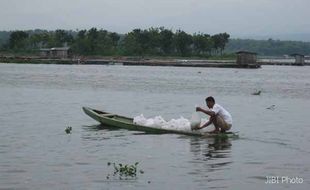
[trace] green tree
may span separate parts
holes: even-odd
[[[191,55],[191,51],[190,47],[192,43],[192,36],[183,31],[179,30],[175,33],[174,38],[174,43],[178,54],[182,56],[189,56]]]
[[[124,53],[127,55],[143,55],[147,52],[147,48],[148,36],[146,32],[141,30],[142,29],[134,29],[133,31],[125,35],[125,36],[122,46],[123,44]]]
[[[119,53],[119,47],[120,43],[119,43],[121,38],[122,37],[118,34],[114,32],[110,33],[109,32],[109,37],[112,41],[112,50],[113,48],[112,52],[114,52],[111,54],[115,55]]]
[[[83,55],[87,55],[90,54],[91,51],[90,44],[88,41],[87,36],[87,30],[80,30],[77,35],[71,47],[73,52],[77,54]]]
[[[205,34],[199,33],[193,35],[193,50],[195,55],[198,56],[210,56],[211,54],[212,49],[214,46],[213,40],[209,34]]]
[[[98,42],[97,44],[97,39],[99,34],[97,29],[95,28],[91,28],[87,33],[87,40],[89,44],[90,48],[90,50],[91,54],[95,54],[97,48]]]
[[[64,30],[56,30],[55,33],[55,37],[56,45],[59,46],[63,46],[68,43],[71,43],[73,40],[73,36],[68,32]]]
[[[13,50],[25,50],[27,46],[28,33],[27,33],[23,31],[15,31],[11,33],[9,40],[9,48]]]
[[[151,28],[147,30],[145,30],[146,35],[148,35],[147,50],[147,54],[154,55],[159,55],[161,53],[160,46],[160,33],[158,28]]]
[[[113,55],[115,50],[115,44],[114,40],[117,40],[111,38],[113,37],[117,37],[112,35],[112,37],[111,36],[109,32],[105,30],[99,30],[98,33],[97,50],[96,49],[97,54],[104,55]]]
[[[160,28],[159,39],[159,43],[160,51],[165,55],[170,55],[174,50],[173,41],[174,33],[170,30],[166,29],[162,27]]]
[[[30,35],[28,43],[29,48],[34,49],[38,49],[42,48],[47,47],[51,37],[49,33],[47,32],[43,32],[45,33],[34,33],[31,35]]]
[[[230,35],[226,33],[222,33],[218,34],[220,35],[220,42],[219,46],[221,54],[222,56],[223,51],[225,48],[225,47],[229,40]]]
[[[220,52],[221,56],[223,51],[224,50],[226,45],[228,42],[230,35],[226,33],[219,33],[221,34],[216,34],[211,37],[214,43],[214,48],[217,54]]]
[[[120,35],[114,32],[110,33],[109,32],[109,36],[112,40],[114,48],[115,47],[117,46],[120,39]]]

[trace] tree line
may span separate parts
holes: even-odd
[[[272,56],[279,56],[288,55],[296,53],[304,54],[305,55],[309,55],[310,53],[310,42],[292,41],[283,41],[271,39],[266,40],[262,40],[240,39],[230,39],[227,45],[226,46],[225,51],[226,53],[230,53],[235,52],[241,50],[245,50],[255,52],[259,55]]]
[[[58,29],[54,31],[39,30],[17,31],[11,31],[6,40],[0,38],[0,47],[1,51],[13,52],[25,52],[32,53],[37,51],[42,48],[60,47],[69,46],[74,54],[79,55],[92,55],[115,56],[121,55],[130,56],[190,56],[207,57],[213,55],[218,55],[222,54],[229,39],[230,35],[226,33],[221,33],[212,35],[208,34],[200,33],[189,34],[181,30],[174,31],[161,27],[159,28],[139,29],[135,29],[128,33],[124,34],[120,34],[101,29],[93,28],[86,30],[72,31]]]

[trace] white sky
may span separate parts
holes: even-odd
[[[292,33],[310,33],[310,0],[0,0],[0,30],[33,29],[37,28],[50,30],[59,29],[88,29],[92,27],[101,28],[121,33],[125,33],[130,31],[135,28],[164,27],[175,30],[181,29],[191,33],[200,32],[212,34],[222,32],[226,32],[234,35],[258,35]]]

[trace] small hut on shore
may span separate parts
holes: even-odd
[[[302,54],[294,53],[296,54],[291,54],[291,56],[295,58],[295,62],[294,65],[304,65],[305,63],[305,56]]]
[[[63,59],[71,57],[71,52],[70,47],[55,47],[51,48],[48,48],[40,49],[40,57],[44,58],[57,59]]]
[[[237,57],[236,63],[240,65],[256,64],[257,58],[257,54],[253,52],[245,51],[238,51],[237,53],[236,51]]]

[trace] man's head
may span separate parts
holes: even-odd
[[[213,108],[213,107],[215,103],[215,99],[211,96],[210,96],[205,99],[205,100],[208,107],[209,108]]]

